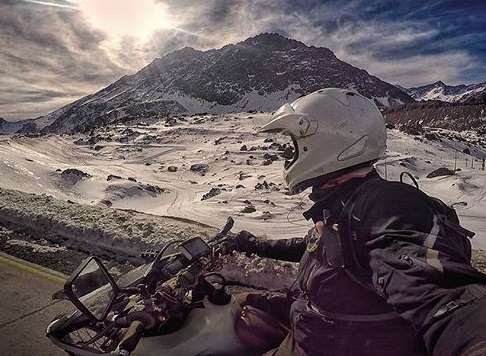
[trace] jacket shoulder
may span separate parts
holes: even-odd
[[[352,216],[358,217],[362,220],[368,220],[368,224],[377,221],[383,221],[398,220],[403,221],[406,225],[421,226],[426,226],[428,227],[434,213],[430,205],[429,198],[425,193],[410,185],[393,181],[389,181],[379,178],[374,182],[363,188],[356,198]]]

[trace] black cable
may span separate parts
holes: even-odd
[[[405,172],[401,172],[400,177],[400,182],[403,183],[403,177],[406,175],[411,179],[417,189],[420,189],[418,184],[415,178],[410,172],[404,171]]]

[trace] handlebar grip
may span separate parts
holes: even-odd
[[[138,343],[143,335],[144,327],[141,321],[136,320],[131,323],[121,341],[119,345],[120,354],[125,355],[129,354],[134,351],[138,344]]]

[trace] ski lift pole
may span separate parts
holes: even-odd
[[[457,168],[457,152],[458,151],[454,150],[454,172],[456,172]]]

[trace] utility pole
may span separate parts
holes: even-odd
[[[457,152],[458,151],[454,150],[454,173],[457,169]]]

